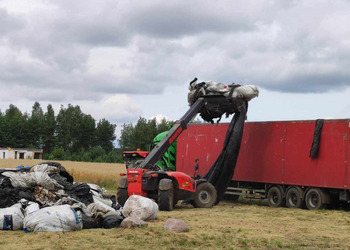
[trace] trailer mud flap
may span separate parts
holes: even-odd
[[[234,116],[231,121],[230,125],[227,131],[224,143],[222,152],[204,177],[210,183],[215,186],[217,193],[217,204],[222,199],[229,183],[233,176],[240,148],[242,137],[243,135],[244,123],[246,116],[248,106],[248,102],[242,102]]]

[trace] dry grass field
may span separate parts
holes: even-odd
[[[225,201],[210,209],[196,209],[188,205],[178,204],[175,210],[168,212],[159,211],[157,220],[150,222],[147,228],[129,229],[94,229],[63,233],[25,233],[21,231],[0,231],[0,249],[238,249],[278,249],[282,248],[293,249],[350,249],[350,221],[349,212],[338,210],[324,210],[312,211],[300,209],[276,208],[269,208],[264,201],[251,201],[242,199],[237,203]],[[116,164],[86,163],[70,162],[60,162],[79,181],[103,184],[107,187],[116,182],[120,172],[124,172],[124,164]],[[190,225],[190,232],[177,234],[162,230],[167,218],[181,218]],[[14,167],[18,165],[34,165],[39,162],[31,161],[0,160],[0,167]]]
[[[94,183],[106,188],[109,190],[116,190],[118,181],[120,177],[120,172],[126,172],[125,168],[125,164],[96,163],[86,162],[59,161],[56,161],[61,163],[74,178],[75,182],[83,182]],[[33,166],[39,163],[44,162],[44,160],[28,160],[0,159],[0,168],[14,168],[19,165],[28,166]]]

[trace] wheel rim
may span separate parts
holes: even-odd
[[[210,199],[210,195],[206,190],[205,192],[204,190],[200,192],[199,195],[199,201],[203,203],[207,203]]]
[[[270,198],[271,203],[276,204],[278,203],[279,199],[278,194],[275,192],[273,192],[271,196],[271,200]]]
[[[315,208],[319,203],[319,198],[317,194],[312,194],[309,200],[309,203],[311,207]]]
[[[297,202],[298,202],[298,198],[296,194],[294,193],[292,193],[289,198],[289,200],[288,200],[291,205],[296,206]]]

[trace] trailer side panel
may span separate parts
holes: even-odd
[[[256,122],[246,123],[239,156],[233,180],[251,182],[320,187],[346,189],[350,188],[350,177],[348,161],[349,149],[348,144],[349,120],[326,120],[323,125],[318,157],[314,158],[309,157],[314,135],[315,121]],[[208,124],[191,125],[178,139],[177,156],[177,170],[182,171],[192,176],[194,172],[194,162],[196,158],[200,158],[199,172],[202,176],[206,173],[221,151],[228,124],[212,125]]]

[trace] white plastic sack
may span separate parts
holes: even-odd
[[[127,200],[123,208],[122,212],[125,217],[135,217],[142,220],[146,221],[155,219],[157,216],[158,210],[159,210],[158,206],[155,202],[148,198],[137,195],[131,195]]]
[[[112,201],[109,199],[104,199],[98,196],[93,195],[93,199],[96,204],[96,202],[98,203],[100,202],[104,204],[110,208],[112,208],[113,210],[112,205],[113,204]]]
[[[23,222],[24,216],[21,208],[21,204],[16,204],[10,207],[0,209],[0,230],[21,230],[23,227]]]
[[[257,87],[253,85],[245,85],[238,87],[234,89],[234,93],[233,94],[237,93],[238,95],[243,97],[248,101],[249,101],[254,98],[258,96],[259,95],[259,91]]]
[[[10,178],[11,184],[15,187],[30,188],[36,186],[41,186],[49,190],[61,189],[65,188],[61,185],[55,180],[49,177],[47,173],[43,172],[28,172],[30,173],[24,172],[3,172],[2,175]]]
[[[10,180],[13,187],[17,187],[28,188],[35,186],[35,180],[30,173],[22,172],[3,172],[2,175],[8,177],[9,177]]]
[[[40,210],[39,204],[35,202],[28,202],[28,204],[26,208],[25,207],[25,211],[24,213],[26,217],[29,214],[37,211]]]
[[[18,206],[20,208],[25,208],[23,209],[22,209],[24,216],[28,215],[29,213],[34,212],[40,209],[40,207],[38,203],[26,200],[26,199],[23,198],[16,204],[12,206]]]
[[[81,230],[82,228],[82,222],[75,211],[68,205],[63,205],[59,206],[55,206],[49,207],[44,208],[32,213],[28,214],[24,219],[23,226],[25,231],[30,232],[61,232]]]
[[[58,173],[60,172],[59,168],[55,167],[56,166],[51,166],[47,164],[39,164],[34,166],[29,170],[32,172],[36,172],[53,173]]]
[[[98,202],[96,203],[91,203],[87,206],[86,210],[86,214],[91,217],[94,218],[105,218],[111,215],[119,215],[121,214],[113,209],[114,208],[109,207],[102,203]]]
[[[212,81],[202,82],[198,83],[196,79],[195,81],[192,81],[189,87],[188,99],[189,105],[193,104],[196,99],[201,96],[206,95],[222,95],[229,98],[231,89],[230,85],[226,85],[221,83],[219,83]],[[235,98],[243,98],[248,101],[258,96],[259,95],[259,91],[257,87],[253,85],[244,85],[237,87],[233,90],[232,97]],[[199,88],[199,90],[196,89]]]
[[[215,82],[213,81],[209,81],[208,83],[207,81],[205,85],[206,93],[217,93],[224,94],[229,92],[230,90],[230,89],[227,85],[220,83]]]
[[[86,183],[90,186],[90,192],[95,196],[99,196],[97,197],[103,198],[103,194],[105,193],[105,189],[100,187],[99,185],[90,183]]]
[[[55,180],[49,177],[47,173],[43,172],[32,172],[31,174],[33,177],[37,186],[41,186],[49,190],[63,189],[65,188],[61,185]]]

